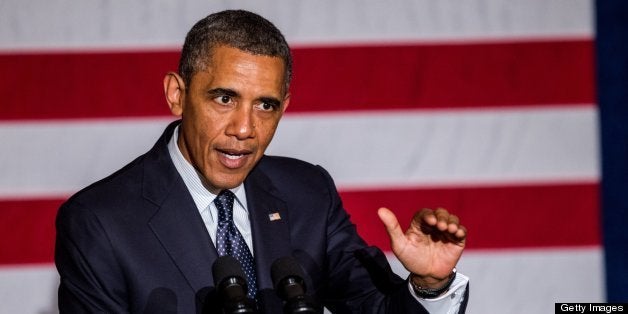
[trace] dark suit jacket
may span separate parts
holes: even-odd
[[[172,162],[166,146],[177,123],[172,123],[152,149],[112,175],[82,190],[62,205],[57,216],[56,265],[61,277],[58,302],[61,313],[203,313],[216,306],[213,300],[215,293],[211,268],[217,253],[193,200]],[[293,255],[305,270],[308,292],[336,313],[426,313],[411,296],[404,281],[392,273],[381,251],[366,246],[345,211],[330,176],[322,168],[294,159],[264,156],[246,179],[245,184],[254,245],[254,255],[258,278],[259,304],[264,313],[281,313],[282,303],[274,291],[270,273],[271,265],[278,257]],[[270,221],[268,214],[279,212],[281,219]]]

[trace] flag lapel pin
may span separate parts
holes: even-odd
[[[268,215],[270,221],[276,221],[281,219],[281,217],[279,213],[280,212],[273,212]]]

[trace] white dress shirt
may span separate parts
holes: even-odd
[[[177,126],[174,131],[173,135],[168,144],[168,148],[170,156],[178,172],[181,176],[195,203],[200,213],[207,230],[215,246],[216,243],[216,234],[218,223],[217,209],[213,201],[218,196],[208,191],[203,184],[202,175],[196,171],[194,167],[184,158],[177,144],[177,140],[179,133],[179,126]],[[453,314],[458,313],[469,278],[458,272],[455,279],[447,293],[435,299],[424,299],[417,296],[412,287],[409,283],[408,288],[413,296],[431,313]],[[252,254],[254,253],[250,222],[248,215],[248,210],[244,185],[240,184],[239,186],[230,190],[235,194],[236,198],[233,209],[233,216],[235,224],[242,235]]]

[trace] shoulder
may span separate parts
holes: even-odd
[[[97,217],[106,215],[110,215],[117,211],[122,211],[137,203],[137,200],[141,199],[143,176],[143,167],[142,169],[143,155],[136,159],[119,170],[108,176],[100,180],[93,183],[77,192],[62,204],[57,215],[58,219],[68,219],[72,216],[88,216]]]
[[[146,201],[158,202],[165,197],[174,185],[178,184],[177,178],[179,178],[168,152],[167,144],[177,123],[173,122],[168,127],[150,150],[110,175],[84,188],[72,196],[65,204],[77,205],[82,204],[94,211],[106,212],[123,211],[133,207],[138,208],[144,205]]]
[[[273,156],[265,155],[260,161],[257,166],[258,167],[267,170],[272,169],[273,171],[284,172],[292,172],[296,171],[310,173],[315,173],[320,171],[321,167],[299,159],[289,157],[277,156]]]
[[[312,164],[308,162],[294,158],[277,156],[264,156],[256,167],[256,171],[260,171],[270,178],[274,183],[284,185],[299,185],[304,184],[310,186],[314,186],[321,185],[326,186],[333,185],[333,181],[327,171],[321,166]]]
[[[264,156],[250,175],[248,181],[247,192],[249,188],[255,189],[260,188],[268,191],[292,206],[299,208],[317,208],[320,215],[320,208],[332,208],[340,203],[338,192],[332,178],[329,174],[323,167],[300,160],[288,157]]]
[[[136,159],[122,168],[104,178],[93,183],[82,189],[72,196],[69,200],[99,198],[104,195],[110,197],[117,194],[111,194],[113,193],[128,193],[132,191],[133,187],[137,186],[141,183],[142,173],[141,165],[143,160],[143,156],[141,156]]]

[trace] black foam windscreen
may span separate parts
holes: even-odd
[[[233,257],[229,255],[225,255],[217,258],[212,267],[212,272],[215,286],[217,286],[225,279],[231,277],[239,277],[244,280],[246,278],[239,261]]]
[[[291,298],[297,295],[305,293],[306,287],[303,279],[305,276],[303,271],[296,259],[291,256],[278,258],[271,266],[271,277],[273,282],[274,288],[287,298]]]

